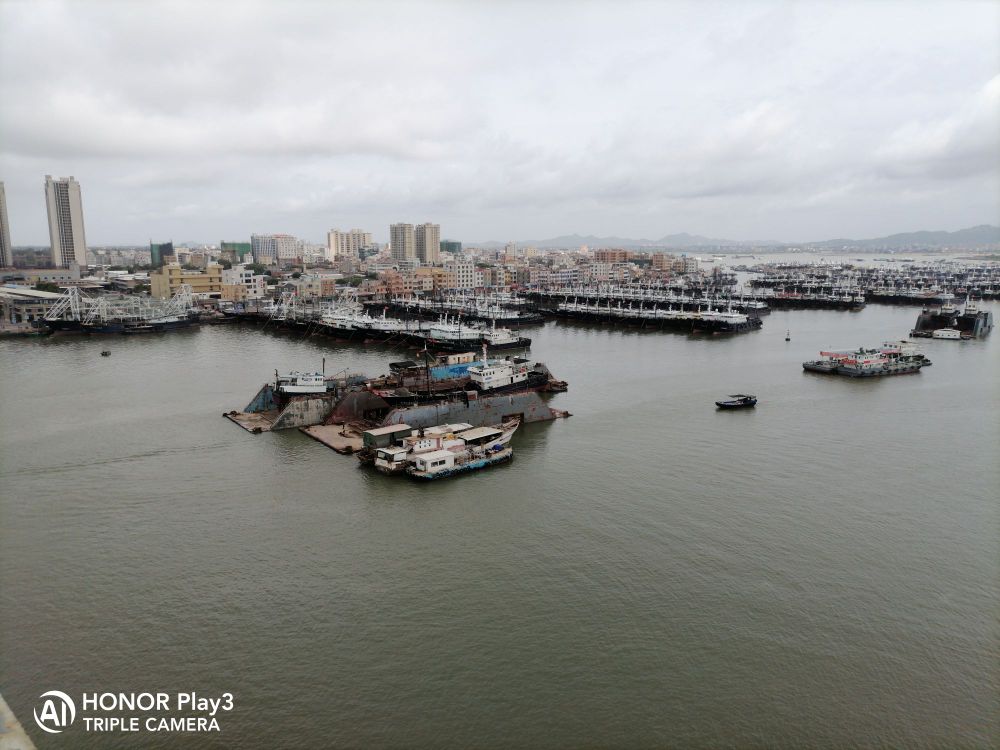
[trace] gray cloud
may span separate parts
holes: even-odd
[[[449,2],[346,4],[310,2],[208,3],[0,2],[0,178],[5,181],[14,242],[46,243],[42,175],[73,174],[82,182],[90,243],[142,242],[151,237],[215,240],[262,231],[287,231],[318,240],[330,226],[365,226],[383,238],[391,220],[440,220],[444,234],[468,240],[582,233],[654,236],[682,230],[714,236],[796,239],[874,234],[995,222],[1000,201],[998,71],[1000,8],[993,3],[608,3],[462,4]]]

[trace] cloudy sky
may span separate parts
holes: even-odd
[[[385,241],[390,221],[440,222],[443,237],[476,240],[538,239],[569,233],[655,238],[682,231],[723,238],[797,241],[1000,223],[1000,2],[610,2],[341,2],[0,2],[0,180],[4,180],[14,244],[47,244],[43,175],[75,175],[82,187],[89,245],[246,238],[253,232],[287,232],[320,242],[329,227],[363,227]]]

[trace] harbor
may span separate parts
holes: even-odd
[[[275,373],[355,374],[371,380],[405,359],[393,344],[346,341],[255,325],[207,326],[147,337],[58,336],[0,341],[0,372],[14,388],[1,407],[6,424],[2,455],[5,580],[17,582],[18,603],[4,602],[9,647],[4,696],[35,738],[29,686],[50,642],[75,658],[51,665],[53,680],[69,692],[169,678],[189,648],[201,666],[198,690],[233,691],[231,673],[241,675],[226,742],[240,747],[297,734],[307,746],[431,744],[442,732],[469,746],[509,713],[495,702],[508,702],[524,720],[512,730],[511,745],[529,744],[553,725],[575,746],[607,731],[640,714],[650,731],[686,747],[700,742],[711,724],[713,745],[734,745],[749,733],[802,732],[836,745],[849,735],[948,745],[955,726],[986,743],[992,703],[971,685],[995,685],[992,654],[997,467],[982,460],[982,436],[996,435],[997,336],[960,341],[913,339],[935,365],[909,377],[852,379],[806,373],[800,365],[824,350],[907,338],[919,308],[871,304],[858,314],[819,310],[773,310],[759,333],[730,337],[662,335],[659,331],[552,321],[531,330],[531,356],[569,384],[567,392],[541,396],[574,417],[522,424],[511,438],[514,462],[428,483],[381,473],[293,428],[249,434],[219,415],[244,406]],[[130,651],[116,660],[94,645],[106,636],[98,610],[113,610],[126,601],[134,616],[117,624]],[[295,712],[264,715],[257,708],[283,701],[288,683],[272,680],[278,672],[314,687],[301,697],[301,714],[319,717],[304,728]],[[756,408],[721,410],[713,403],[729,394],[755,394]],[[741,691],[723,708],[714,699],[737,679],[768,689]],[[574,672],[610,643],[627,644],[612,660]],[[438,686],[396,702],[402,678]],[[907,679],[885,693],[886,670],[905,669]],[[593,702],[596,688],[613,678],[622,690]],[[444,413],[428,416],[427,427],[467,422]],[[65,383],[71,376],[89,396],[85,409]],[[399,722],[374,721],[388,701]],[[15,363],[37,374],[30,380],[12,378]],[[669,702],[648,684],[679,691]],[[948,472],[926,471],[940,462],[946,445]],[[212,373],[191,386],[183,373]],[[78,734],[82,750],[102,746]],[[566,700],[585,709],[555,710]]]

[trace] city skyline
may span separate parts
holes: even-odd
[[[654,237],[681,232],[728,239],[798,242],[999,223],[1000,79],[995,68],[1000,8],[993,3],[694,5],[539,6],[393,6],[393,11],[314,4],[262,4],[236,18],[224,7],[150,4],[140,20],[115,3],[0,3],[0,180],[5,181],[13,245],[45,245],[47,221],[35,187],[42,174],[73,174],[88,187],[87,224],[92,245],[136,244],[153,235],[203,240],[282,232],[322,242],[331,226],[366,227],[384,244],[387,226],[402,216],[428,216],[468,243],[579,234]],[[295,51],[259,56],[247,39],[295,40]],[[185,8],[198,12],[199,25],[183,22]]]

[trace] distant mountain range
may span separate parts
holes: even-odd
[[[614,236],[604,237],[574,234],[539,240],[523,240],[516,243],[519,247],[556,248],[577,248],[583,245],[593,248],[627,248],[631,249],[672,248],[731,248],[753,246],[786,247],[803,245],[834,248],[845,247],[878,249],[951,246],[967,248],[1000,244],[1000,227],[991,225],[980,225],[952,232],[942,231],[921,231],[895,234],[883,237],[866,239],[850,239],[842,238],[802,243],[794,243],[771,240],[737,240],[719,239],[685,233],[668,235],[656,240],[627,238]],[[479,243],[466,243],[473,247],[494,248],[502,247],[507,243],[492,241]]]
[[[980,225],[952,232],[942,231],[921,231],[895,234],[878,238],[863,240],[837,239],[811,243],[811,245],[825,247],[853,246],[858,247],[887,248],[956,246],[963,247],[971,247],[1000,244],[1000,227],[991,225]]]

